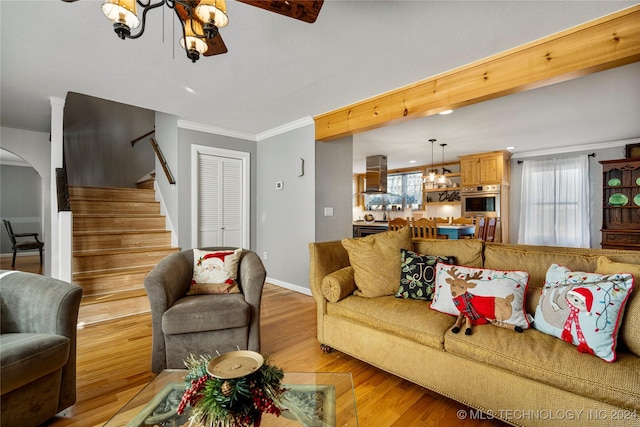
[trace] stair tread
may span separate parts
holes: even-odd
[[[86,280],[91,278],[95,278],[110,277],[119,276],[127,274],[132,275],[132,274],[147,273],[154,267],[150,265],[141,265],[143,266],[125,267],[114,269],[105,270],[97,271],[93,271],[77,272],[73,273],[73,280]]]
[[[139,246],[141,247],[123,248],[100,249],[77,251],[73,251],[73,256],[85,256],[108,255],[127,253],[139,253],[152,252],[173,251],[177,251],[178,248],[170,246]]]
[[[133,230],[128,229],[124,230],[100,230],[74,231],[73,234],[75,236],[82,236],[103,235],[120,234],[118,235],[127,234],[162,234],[160,233],[170,234],[171,232],[167,230],[161,229],[139,229]]]

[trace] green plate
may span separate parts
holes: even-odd
[[[608,185],[611,186],[620,186],[621,184],[621,180],[618,178],[612,178],[608,181]]]
[[[633,201],[635,205],[640,206],[640,193],[634,196]]]
[[[609,198],[609,205],[616,206],[625,206],[628,202],[629,201],[627,196],[621,193],[614,193],[616,194],[612,194]]]
[[[640,185],[640,178],[639,176],[636,180],[636,184],[639,185]]]

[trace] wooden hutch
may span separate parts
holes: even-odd
[[[602,238],[602,248],[613,249],[640,250],[640,157],[616,160],[600,161],[603,168],[603,209]]]

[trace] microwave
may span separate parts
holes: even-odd
[[[500,191],[493,188],[495,186],[487,186],[485,187],[476,187],[463,190],[461,194],[461,215],[464,217],[474,217],[478,216],[493,217],[500,217]]]

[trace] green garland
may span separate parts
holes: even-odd
[[[219,379],[208,374],[207,367],[212,359],[211,355],[197,357],[192,355],[184,362],[189,371],[185,378],[185,392],[178,408],[178,413],[182,414],[188,405],[192,407],[190,419],[192,425],[196,423],[206,427],[250,427],[258,424],[263,413],[272,413],[279,417],[281,410],[278,406],[281,397],[285,390],[281,386],[281,381],[284,375],[283,370],[269,363],[268,357],[264,357],[265,361],[258,371],[243,377],[231,379]]]

